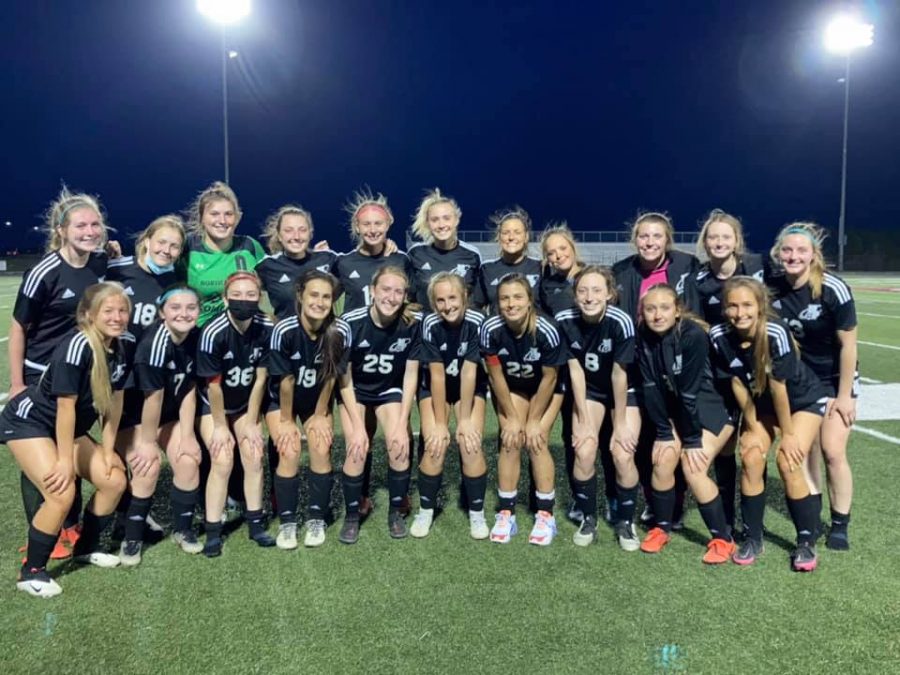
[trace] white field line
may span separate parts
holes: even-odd
[[[861,383],[868,384],[883,384],[883,382],[879,380],[866,377],[862,376],[859,377]]]
[[[859,315],[864,316],[881,318],[885,318],[900,319],[900,315],[893,315],[874,313],[858,312]],[[4,307],[0,307],[1,310]]]
[[[853,426],[853,430],[857,431],[881,440],[900,446],[900,438],[889,435],[876,430],[863,427],[857,424]]]
[[[9,338],[8,339],[8,336],[0,338],[0,343],[7,342]]]
[[[859,305],[885,304],[886,305],[900,305],[900,301],[892,300],[873,299],[865,298],[856,298],[856,304]]]
[[[900,346],[888,345],[872,342],[859,340],[858,343],[863,345],[900,351]]]

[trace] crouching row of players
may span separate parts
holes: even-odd
[[[176,284],[159,298],[160,322],[137,343],[126,331],[131,305],[121,286],[105,282],[89,288],[78,307],[78,331],[58,346],[42,380],[12,399],[0,416],[3,437],[25,474],[40,488],[44,501],[33,520],[18,587],[34,595],[53,596],[62,590],[46,573],[47,561],[72,500],[76,474],[98,488],[85,510],[83,532],[74,552],[76,561],[103,566],[140,563],[145,524],[165,453],[172,468],[173,538],[185,552],[222,553],[222,515],[235,454],[241,457],[250,538],[262,546],[297,547],[301,431],[306,437],[310,465],[305,545],[323,544],[332,483],[333,404],[336,396],[346,445],[342,482],[346,512],[338,540],[348,544],[358,541],[365,460],[377,425],[383,430],[388,458],[389,530],[392,537],[426,536],[431,528],[450,439],[449,421],[453,410],[472,537],[506,543],[517,533],[516,508],[522,449],[530,458],[537,510],[529,542],[548,546],[556,535],[554,462],[549,449],[550,430],[563,404],[564,379],[571,379],[571,438],[575,448],[574,493],[583,517],[574,542],[586,546],[596,539],[597,490],[595,464],[604,416],[613,416],[612,450],[618,493],[616,533],[622,549],[659,552],[668,541],[675,500],[675,470],[680,462],[711,535],[704,562],[750,564],[761,551],[765,460],[776,434],[782,436],[777,456],[798,538],[792,561],[797,570],[814,569],[818,513],[801,468],[818,431],[827,393],[800,360],[789,332],[771,317],[765,287],[749,277],[729,279],[724,292],[726,323],[711,329],[684,310],[674,288],[660,283],[643,297],[640,340],[628,315],[613,306],[615,285],[608,269],[587,265],[575,278],[576,309],[560,312],[555,323],[536,313],[529,280],[517,273],[503,278],[498,289],[498,316],[487,319],[468,309],[466,287],[458,275],[436,274],[427,289],[435,312],[422,321],[407,303],[408,280],[402,269],[382,267],[372,281],[372,305],[336,318],[333,305],[338,282],[325,272],[309,272],[297,283],[296,314],[274,325],[259,309],[260,285],[253,273],[237,272],[225,284],[226,310],[196,334],[199,299],[190,287]],[[733,399],[743,416],[741,505],[747,536],[737,549],[708,467],[735,430]],[[653,449],[652,505],[657,524],[641,544],[632,525],[639,483],[634,459],[641,422],[657,429]],[[482,439],[488,383],[499,419],[498,512],[490,530],[485,517],[486,468]],[[410,484],[410,411],[418,395],[423,446],[419,467],[420,508],[408,530],[402,508]],[[278,453],[273,485],[280,525],[275,539],[267,533],[263,507],[263,415]],[[211,468],[205,492],[206,544],[200,544],[191,524],[199,501],[201,452],[195,427],[209,451]],[[119,505],[126,529],[118,557],[99,550],[99,537]],[[102,429],[101,443],[87,434],[99,417]]]

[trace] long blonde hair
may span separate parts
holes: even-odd
[[[281,207],[267,218],[264,228],[263,237],[266,241],[270,253],[275,254],[283,251],[283,245],[278,236],[281,224],[284,217],[290,215],[295,215],[303,217],[308,223],[310,234],[310,244],[312,239],[314,231],[313,222],[311,213],[298,204],[288,204]]]
[[[166,227],[176,230],[181,238],[183,251],[185,240],[185,230],[183,222],[179,216],[172,214],[168,214],[157,218],[150,223],[139,235],[135,244],[135,261],[140,262],[146,257],[149,249],[149,242],[155,233]]]
[[[64,242],[62,231],[69,225],[70,215],[74,210],[82,208],[90,208],[97,214],[102,230],[101,248],[106,243],[108,236],[108,231],[103,210],[98,198],[84,193],[72,193],[67,186],[63,185],[57,197],[50,205],[44,215],[44,220],[48,238],[46,246],[46,253],[58,251],[62,248]]]
[[[432,190],[428,191],[417,209],[412,227],[412,233],[425,243],[431,243],[434,239],[431,233],[428,223],[428,212],[434,206],[445,203],[451,205],[459,222],[463,213],[454,198],[442,194],[440,189],[436,187]]]
[[[825,231],[819,226],[813,222],[797,221],[784,226],[778,234],[770,251],[770,257],[776,266],[781,267],[780,252],[785,237],[794,234],[799,234],[808,238],[812,245],[813,251],[813,258],[810,265],[809,285],[812,299],[817,299],[821,297],[823,281],[826,268],[823,251],[823,243],[826,237]]]
[[[709,229],[714,223],[721,222],[730,226],[734,232],[735,240],[735,246],[733,255],[739,262],[745,254],[745,242],[743,234],[743,227],[740,219],[720,209],[716,208],[711,211],[707,216],[701,228],[699,235],[696,249],[699,256],[708,255],[708,251],[706,248],[705,240]]]
[[[107,352],[102,335],[95,323],[97,315],[103,302],[109,298],[116,296],[124,297],[130,317],[131,303],[121,284],[112,281],[93,284],[86,289],[78,305],[76,312],[76,322],[79,329],[86,337],[93,355],[90,376],[90,384],[94,408],[102,418],[108,415],[112,405],[113,396],[111,379],[107,359]]]
[[[567,278],[571,279],[575,277],[586,264],[581,260],[572,230],[568,226],[566,220],[561,222],[548,224],[541,235],[540,242],[542,261],[542,267],[546,268],[549,264],[547,249],[549,239],[553,236],[559,236],[565,239],[571,248],[573,252],[574,259],[572,267],[567,274]]]
[[[216,181],[199,193],[187,210],[186,217],[189,232],[203,236],[202,218],[206,209],[212,202],[222,200],[230,202],[235,212],[235,228],[239,224],[242,214],[236,194],[229,185],[220,181]]]

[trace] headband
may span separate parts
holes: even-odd
[[[72,204],[65,207],[61,212],[58,219],[57,227],[62,227],[69,212],[77,208],[82,208],[87,207],[96,211],[95,205],[88,201],[83,199],[75,199]]]
[[[240,280],[248,280],[254,282],[258,288],[261,288],[261,283],[259,278],[256,274],[246,271],[239,271],[232,274],[226,279],[223,290],[224,292],[233,283]]]
[[[160,295],[157,300],[157,306],[161,308],[169,298],[176,294],[183,293],[193,293],[199,302],[200,297],[196,290],[188,286],[177,286],[167,290]]]
[[[783,234],[782,237],[790,235],[798,234],[806,236],[814,245],[819,245],[814,235],[810,231],[805,228],[798,226],[791,226],[786,229]]]
[[[368,208],[372,208],[380,210],[384,215],[387,219],[391,220],[391,215],[383,205],[373,202],[366,202],[357,209],[354,215],[354,219],[358,219],[361,213]]]

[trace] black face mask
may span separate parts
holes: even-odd
[[[250,320],[259,310],[259,305],[258,301],[248,300],[228,300],[228,310],[234,319],[240,321]]]

